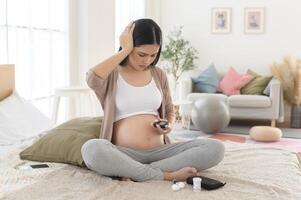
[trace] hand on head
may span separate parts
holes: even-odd
[[[120,45],[122,49],[123,50],[129,53],[132,51],[134,46],[133,41],[133,32],[135,27],[135,23],[132,22],[128,24],[120,36],[119,41],[120,39]]]

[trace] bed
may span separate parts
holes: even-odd
[[[147,199],[151,200],[184,199],[188,200],[197,199],[209,199],[214,200],[229,199],[233,200],[240,199],[289,200],[297,200],[301,199],[301,175],[300,164],[295,153],[285,149],[270,147],[254,144],[243,144],[228,141],[224,142],[226,146],[225,158],[220,164],[210,169],[201,172],[202,175],[227,182],[225,186],[217,190],[211,191],[202,190],[200,193],[193,193],[191,186],[187,185],[181,190],[174,193],[171,189],[171,183],[166,181],[152,181],[141,183],[130,181],[120,181],[99,175],[87,169],[71,165],[59,163],[46,163],[51,167],[47,168],[28,170],[19,170],[18,166],[37,162],[24,160],[20,160],[19,154],[22,150],[30,145],[35,139],[30,139],[14,145],[4,153],[0,155],[0,199],[68,199]],[[7,83],[3,84],[3,69],[0,65],[0,88],[5,88],[6,93],[1,93],[1,98],[3,99],[10,94],[14,86],[12,73]]]
[[[8,96],[13,92],[15,86],[14,73],[14,65],[10,64],[11,65],[7,64],[9,65],[0,65],[0,101],[7,97]]]
[[[14,69],[14,65],[10,64],[6,64],[8,65],[0,65],[0,101],[11,95],[15,87],[15,82],[14,78],[15,76]],[[20,145],[18,145],[14,144],[16,145],[11,145],[1,146],[0,151],[0,155],[4,154],[9,151],[18,147]]]

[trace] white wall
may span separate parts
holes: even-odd
[[[163,31],[165,37],[172,30],[174,26],[184,25],[183,34],[199,52],[199,58],[196,62],[197,66],[202,69],[206,67],[210,62],[214,62],[220,71],[226,71],[229,66],[234,66],[239,72],[244,73],[247,68],[251,68],[260,73],[266,74],[270,73],[269,65],[274,61],[281,61],[284,55],[291,54],[301,58],[301,26],[298,20],[301,19],[301,0],[292,0],[288,1],[282,0],[243,0],[239,1],[231,0],[200,0],[147,0],[145,4],[149,7],[146,10],[147,17],[155,19],[160,25]],[[70,20],[70,44],[71,84],[75,85],[84,84],[85,73],[88,69],[114,52],[114,35],[115,5],[113,0],[71,0]],[[266,7],[266,22],[265,33],[257,35],[244,34],[244,7]],[[211,7],[232,7],[232,31],[228,34],[211,34]]]
[[[259,73],[266,74],[270,73],[269,65],[274,61],[282,61],[283,56],[287,54],[291,54],[300,58],[301,56],[301,28],[300,24],[301,14],[301,0],[291,0],[287,1],[283,0],[242,0],[238,1],[234,0],[214,0],[165,0],[161,2],[160,8],[161,12],[160,17],[160,24],[165,35],[176,26],[184,25],[183,36],[188,39],[199,52],[199,59],[197,62],[197,66],[202,69],[206,67],[210,62],[214,62],[219,71],[226,71],[229,66],[234,66],[240,73],[244,73],[248,67]],[[264,34],[256,35],[248,35],[244,34],[244,7],[266,7],[266,26]],[[211,7],[232,7],[232,32],[229,34],[211,34]]]
[[[70,25],[69,29],[70,33],[70,85],[86,85],[85,78],[85,73],[92,67],[114,53],[115,27],[115,1],[109,0],[70,0]],[[93,107],[93,112],[88,115],[102,115],[102,110],[100,104],[93,93],[92,95],[94,100]],[[72,117],[84,115],[88,113],[80,113],[76,116],[74,111],[75,105],[71,100],[70,109],[70,116]],[[88,105],[85,101],[81,101],[81,105]]]
[[[115,26],[115,1],[109,0],[71,0],[70,3],[70,52],[71,74],[72,85],[81,85],[85,84],[85,72],[92,67],[110,55],[114,54]],[[75,70],[78,73],[74,73]]]
[[[184,25],[184,37],[190,41],[199,51],[199,58],[196,63],[199,68],[204,69],[210,62],[214,62],[219,71],[226,71],[229,66],[234,66],[240,73],[244,73],[247,68],[251,68],[259,73],[266,74],[270,74],[269,65],[274,61],[282,61],[283,55],[290,54],[301,58],[301,28],[299,20],[301,17],[301,1],[299,0],[239,0],[241,1],[229,0],[147,0],[146,3],[148,7],[146,11],[147,16],[156,20],[162,28],[165,37],[174,26]],[[100,61],[114,53],[114,25],[115,23],[114,0],[70,0],[70,53],[71,75],[70,79],[72,85],[85,85],[85,72]],[[264,34],[256,35],[246,35],[243,30],[244,12],[244,7],[266,7],[266,28]],[[229,34],[211,34],[211,7],[232,7],[232,32]]]

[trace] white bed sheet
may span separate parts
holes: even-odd
[[[37,136],[30,138],[25,139],[19,142],[15,142],[14,144],[10,145],[0,145],[0,185],[3,187],[0,187],[0,199],[2,200],[3,195],[7,193],[15,191],[26,186],[28,186],[34,183],[45,176],[53,170],[58,170],[58,168],[53,166],[65,165],[58,163],[48,163],[53,168],[44,170],[18,170],[18,166],[26,164],[38,164],[42,162],[37,162],[26,160],[20,160],[19,153],[27,147],[34,143],[37,140],[43,136],[38,134]]]
[[[0,145],[14,145],[30,139],[35,137],[54,127],[53,122],[39,110],[31,103],[20,96],[18,94],[15,90],[11,95],[0,102]]]
[[[19,148],[22,144],[18,143],[19,144],[9,145],[1,145],[0,148],[0,157],[3,156],[4,156],[10,152],[14,150]]]
[[[106,177],[100,176],[93,172],[85,169],[65,164],[53,163],[49,163],[50,168],[25,171],[17,170],[15,167],[25,162],[29,164],[33,162],[19,160],[18,153],[21,150],[16,150],[0,159],[0,186],[1,184],[0,198],[11,199],[102,199],[146,199],[152,200],[156,199],[163,200],[171,199],[180,200],[206,199],[217,200],[229,199],[234,200],[248,199],[283,200],[301,200],[301,176],[300,165],[295,154],[286,150],[258,145],[250,144],[242,144],[230,142],[226,142],[226,151],[224,160],[217,166],[208,170],[202,171],[203,175],[228,182],[223,188],[213,191],[206,191],[204,190],[200,193],[193,193],[190,185],[186,186],[183,190],[176,192],[171,191],[171,183],[164,181],[153,181],[142,183],[138,183],[130,181],[116,181]]]
[[[15,141],[14,143],[6,145],[2,144],[0,144],[0,158],[3,157],[4,157],[11,152],[17,151],[24,148],[25,147],[31,144],[32,144],[32,142],[38,139],[43,135],[41,134],[39,135],[25,139],[19,141]]]

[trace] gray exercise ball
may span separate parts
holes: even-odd
[[[204,96],[197,100],[196,100],[193,106],[191,116],[192,121],[195,126],[202,131],[209,134],[216,133],[220,131],[228,125],[230,121],[230,116],[228,107],[224,99],[220,98],[216,96]]]

